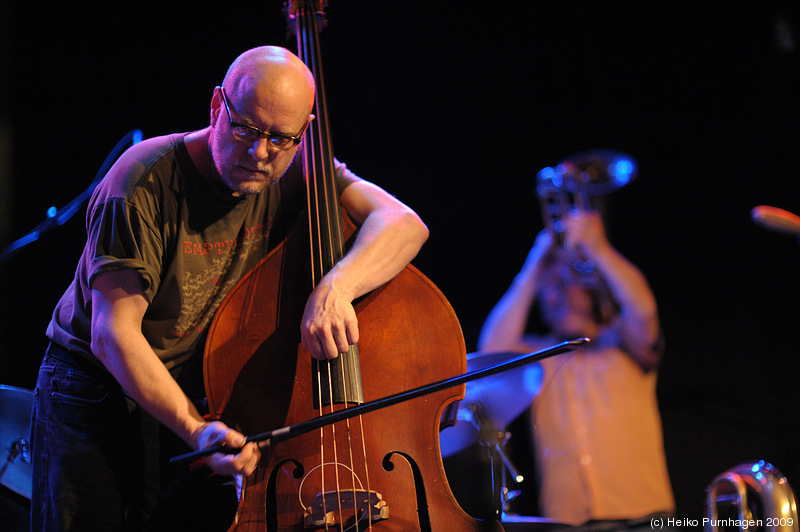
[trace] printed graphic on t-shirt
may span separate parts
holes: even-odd
[[[269,232],[265,225],[260,224],[244,229],[240,238],[218,242],[209,242],[195,243],[186,241],[184,245],[184,263],[188,266],[194,257],[201,258],[205,268],[198,272],[193,267],[186,267],[180,282],[182,297],[181,311],[174,328],[170,333],[170,337],[181,337],[205,330],[223,299],[245,272],[236,270],[250,263],[249,258],[260,250],[268,239]]]

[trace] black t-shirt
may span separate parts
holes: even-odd
[[[221,302],[234,285],[285,237],[297,215],[305,206],[305,188],[299,156],[279,181],[260,194],[235,197],[203,176],[192,162],[184,141],[184,133],[149,139],[135,145],[124,153],[96,188],[88,206],[86,218],[87,240],[73,281],[57,305],[46,335],[57,344],[100,365],[91,352],[91,284],[99,274],[110,270],[133,269],[138,273],[149,305],[142,324],[142,331],[155,352],[168,368],[179,366],[196,353],[201,352],[206,330]],[[336,161],[336,183],[339,194],[358,177]]]

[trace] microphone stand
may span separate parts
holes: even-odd
[[[269,431],[247,438],[246,443],[257,442],[262,447],[268,447],[319,428],[425,395],[481,378],[570,351],[588,342],[589,338],[581,338],[563,342],[539,351],[526,354],[497,365],[491,366],[455,377],[439,381],[349,408],[330,413],[307,421]],[[236,454],[241,451],[241,447],[215,446],[170,458],[170,464],[186,464],[215,453]]]
[[[0,256],[0,266],[25,246],[37,240],[44,234],[55,227],[62,225],[77,212],[83,203],[89,199],[100,180],[106,173],[118,156],[129,143],[136,144],[142,140],[142,132],[138,130],[132,130],[119,141],[109,154],[89,187],[73,200],[59,210],[54,207],[48,208],[47,219],[32,230],[26,235],[7,246]]]

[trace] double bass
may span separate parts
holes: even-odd
[[[360,342],[332,361],[315,361],[300,343],[300,322],[305,303],[315,285],[344,255],[358,231],[339,206],[333,178],[333,156],[318,37],[324,15],[322,1],[294,1],[284,8],[297,39],[298,54],[315,76],[317,91],[313,120],[305,134],[302,151],[307,189],[307,210],[287,237],[245,276],[223,301],[209,329],[204,356],[205,385],[211,416],[249,435],[298,423],[466,372],[466,350],[462,332],[454,311],[440,290],[415,267],[409,265],[392,280],[354,303],[359,322]],[[439,446],[440,421],[447,407],[464,396],[464,384],[341,421],[262,449],[262,456],[255,473],[243,479],[237,514],[230,530],[243,531],[373,530],[378,531],[502,531],[499,521],[481,521],[466,514],[456,501],[446,479]]]

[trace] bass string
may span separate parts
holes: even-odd
[[[338,371],[335,378],[330,368],[330,362],[316,360],[316,376],[318,383],[319,416],[321,416],[334,411],[334,380],[338,378],[342,386],[344,397],[343,401],[345,409],[351,402],[345,385],[347,378],[344,364],[337,364]],[[345,419],[346,445],[346,454],[350,464],[345,468],[350,470],[352,499],[354,503],[354,513],[355,517],[354,530],[359,531],[358,502],[359,489],[362,485],[361,479],[357,473],[356,460],[353,443],[351,421]],[[343,498],[342,494],[347,491],[342,488],[339,473],[340,456],[339,447],[340,439],[337,435],[336,423],[330,425],[330,441],[334,479],[334,490],[337,495],[337,507],[331,510],[338,510],[340,523],[346,522],[345,509],[342,505]],[[366,483],[366,508],[367,530],[372,528],[372,516],[369,506],[371,494],[371,488],[363,421],[361,416],[356,416],[353,423],[358,425],[356,430],[360,435],[362,454],[363,477]],[[326,434],[325,427],[320,427],[320,467],[323,514],[328,514],[325,484],[326,446]],[[327,413],[323,405],[322,382],[323,364],[328,366],[327,374],[328,396],[329,405]],[[352,354],[352,347],[350,352],[341,355],[347,357],[348,361],[351,366],[350,370],[354,371],[355,358]],[[328,530],[327,520],[324,528]]]
[[[366,503],[365,508],[367,519],[368,530],[371,530],[372,526],[371,497],[372,494],[367,456],[367,448],[363,420],[360,415],[355,418],[354,423],[357,422],[361,440],[362,454],[362,462],[364,470],[364,478],[366,482]],[[357,358],[353,354],[353,348],[351,347],[348,353],[349,357],[350,367],[351,374],[356,374],[357,370],[355,366],[357,362]],[[357,501],[357,497],[355,467],[351,467],[351,471],[354,501]],[[352,454],[352,445],[349,445],[351,455],[350,457],[351,465],[355,466],[355,459]],[[358,508],[358,504],[355,504],[356,510],[356,532],[358,531],[358,524],[359,520],[357,516]],[[348,418],[348,435],[350,431],[350,421]]]
[[[343,235],[333,172],[332,144],[328,127],[318,41],[317,14],[311,9],[302,9],[296,18],[297,25],[298,49],[303,60],[313,72],[317,86],[316,118],[310,127],[312,149],[304,148],[306,160],[312,170],[313,179],[306,181],[316,200],[312,203],[309,197],[309,213],[314,212],[308,219],[327,220],[327,224],[318,223],[310,231],[316,238],[319,245],[316,254],[312,243],[312,263],[316,261],[316,268],[312,266],[312,281],[315,286],[326,270],[333,266],[344,254]],[[350,465],[352,493],[356,518],[355,526],[358,531],[358,496],[355,457],[353,452],[352,429],[349,419],[345,423],[347,453]],[[339,477],[339,462],[338,439],[335,424],[330,426],[334,469],[334,482],[340,522],[344,523],[341,481]],[[329,362],[316,361],[316,373],[318,382],[320,415],[325,413],[322,399],[321,364],[328,364],[327,378],[329,408],[333,412],[335,401],[333,394],[333,377]],[[325,463],[325,429],[320,429],[320,464],[323,513],[327,514]],[[359,415],[358,426],[362,447],[362,457],[367,487],[367,500],[369,504],[371,491],[367,461],[367,453],[363,422]],[[344,394],[344,407],[349,405],[346,364],[337,364],[339,371],[337,376]],[[346,356],[351,365],[351,375],[359,374],[354,366],[357,362],[356,356]],[[368,528],[372,528],[372,516],[367,503]],[[325,264],[323,245],[328,254],[330,264]],[[352,355],[352,346],[347,355]],[[329,528],[326,519],[325,530]]]

